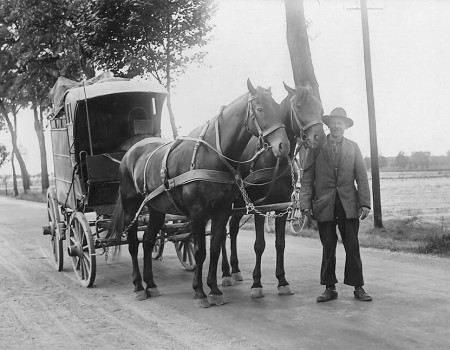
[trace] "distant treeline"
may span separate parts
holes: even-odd
[[[380,169],[410,169],[414,170],[437,169],[450,169],[450,149],[445,156],[434,156],[429,152],[413,152],[409,157],[402,151],[395,157],[385,157],[381,155],[379,157],[379,165]],[[364,158],[367,169],[371,168],[371,158],[369,157]]]

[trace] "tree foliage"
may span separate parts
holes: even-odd
[[[9,151],[8,153],[6,146],[4,144],[0,144],[0,169],[2,166],[6,161],[9,155]]]
[[[76,24],[84,30],[77,32],[77,36],[88,59],[92,61],[98,69],[111,70],[116,74],[130,77],[149,74],[153,75],[160,83],[169,88],[171,83],[178,75],[182,74],[190,63],[201,61],[205,53],[197,49],[207,43],[209,38],[208,33],[213,26],[210,20],[215,8],[214,2],[210,0],[156,0],[151,2],[144,0],[100,0],[93,2],[85,2]]]
[[[174,139],[178,136],[171,105],[171,89],[178,76],[184,73],[187,66],[195,62],[201,62],[205,54],[200,48],[204,46],[210,38],[208,34],[213,26],[210,19],[215,9],[214,0],[155,0],[151,2],[144,0],[100,0],[93,2],[85,2],[77,23],[85,30],[76,32],[78,39],[89,60],[99,69],[111,71],[117,75],[128,77],[151,75],[169,91],[167,103]]]

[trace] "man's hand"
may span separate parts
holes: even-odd
[[[359,214],[360,220],[364,220],[369,214],[370,213],[370,209],[367,207],[361,207],[359,210]]]
[[[301,212],[304,217],[305,215],[309,218],[308,219],[312,220],[312,209],[305,209],[301,211]]]

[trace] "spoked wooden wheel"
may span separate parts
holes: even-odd
[[[291,220],[290,219],[291,230],[296,233],[300,233],[304,228],[306,225],[308,221],[308,216],[301,214],[300,210],[296,210],[293,214],[293,216]]]
[[[48,219],[51,237],[52,249],[54,260],[54,264],[57,270],[62,272],[64,260],[63,253],[63,243],[61,235],[61,229],[60,214],[58,204],[56,197],[56,192],[54,188],[49,188],[47,191],[47,205]]]
[[[96,275],[96,263],[95,248],[92,233],[88,221],[82,212],[76,212],[70,217],[69,228],[69,242],[68,253],[71,258],[74,271],[82,286],[87,287],[91,287],[94,283]]]
[[[192,236],[188,238],[174,242],[175,249],[178,257],[180,261],[184,268],[190,271],[194,270],[196,265],[194,255],[194,245]]]
[[[161,259],[162,257],[163,252],[164,248],[164,231],[163,233],[161,230],[156,239],[154,247],[153,246],[152,257],[154,259]]]

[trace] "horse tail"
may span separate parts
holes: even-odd
[[[124,229],[124,213],[121,195],[119,189],[118,197],[113,211],[111,220],[108,227],[108,232],[107,237],[111,242],[115,242],[114,255],[115,256],[119,254],[121,245],[122,237]]]

